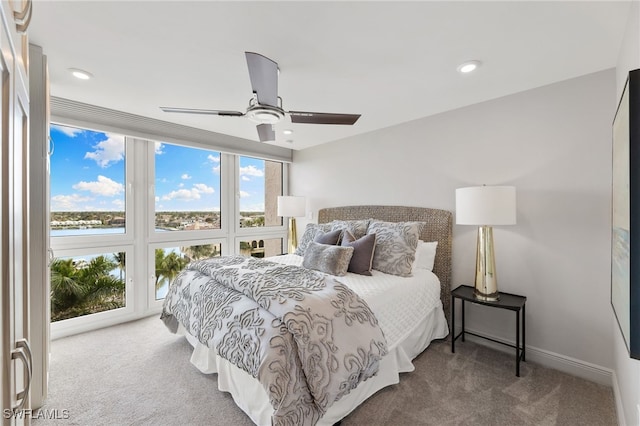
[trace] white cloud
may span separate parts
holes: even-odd
[[[264,175],[264,171],[255,167],[256,166],[250,165],[249,166],[243,167],[240,168],[240,176],[246,176],[263,177]]]
[[[155,142],[155,148],[154,150],[156,155],[160,155],[164,154],[163,147],[164,149],[164,144],[163,144],[160,142]]]
[[[155,199],[156,204],[159,200],[160,202],[160,197],[156,196]]]
[[[240,191],[239,193],[241,198],[251,197],[250,196],[251,194],[245,191]]]
[[[77,210],[78,208],[77,204],[83,202],[92,201],[93,198],[79,195],[81,194],[73,194],[69,195],[58,195],[51,197],[51,209],[54,210],[61,211],[65,210],[70,211]]]
[[[215,189],[206,185],[202,183],[198,183],[193,185],[192,189],[180,189],[169,193],[161,197],[161,200],[165,201],[176,200],[186,201],[197,200],[201,199],[201,194],[213,194],[215,191]]]
[[[210,162],[214,163],[216,165],[212,168],[212,172],[219,175],[220,171],[220,156],[215,156],[211,154],[209,154],[207,158]]]
[[[244,181],[250,181],[251,179],[249,177],[245,176],[241,176],[241,180]]]
[[[179,188],[183,188],[184,187],[184,183],[179,183],[178,186]]]
[[[211,194],[215,192],[214,188],[210,187],[205,184],[201,183],[199,183],[193,185],[194,190],[196,190],[202,193],[209,194]]]
[[[118,208],[123,209],[125,204],[123,200],[119,199],[116,199],[112,201],[112,203],[113,205]]]
[[[77,128],[58,125],[51,125],[51,128],[55,129],[60,132],[63,133],[69,137],[75,137],[79,134],[83,132],[83,130]]]
[[[84,158],[94,160],[100,167],[104,168],[108,167],[111,163],[115,163],[124,159],[124,136],[118,135],[107,134],[108,139],[100,142],[93,147],[96,151],[86,153]]]
[[[181,179],[186,180],[188,180],[192,178],[189,174],[185,173],[186,174],[181,175]]]
[[[253,204],[251,205],[246,205],[241,207],[241,211],[245,211],[264,212],[264,204]]]
[[[174,199],[184,201],[189,201],[196,200],[201,198],[200,193],[197,189],[187,190],[189,189],[178,189],[180,190],[170,192],[170,193],[165,195],[160,198],[164,201],[169,201]]]
[[[98,195],[107,196],[114,196],[123,192],[124,188],[123,184],[116,182],[105,176],[99,175],[97,181],[89,182],[82,181],[75,184],[71,188],[82,191],[89,191],[94,194]]]

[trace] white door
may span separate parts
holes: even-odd
[[[2,1],[0,11],[3,16],[0,32],[0,137],[2,147],[0,151],[0,187],[1,197],[0,206],[1,226],[0,265],[1,283],[0,300],[2,323],[1,369],[2,387],[2,416],[4,424],[30,424],[30,406],[29,395],[32,359],[29,343],[29,202],[28,196],[29,180],[28,150],[29,132],[29,106],[27,70],[28,63],[23,57],[23,47],[26,42],[26,37],[17,33],[12,4]]]

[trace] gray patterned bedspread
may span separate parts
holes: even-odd
[[[359,296],[330,276],[299,267],[239,256],[228,256],[193,262],[175,279],[166,296],[161,317],[169,329],[175,333],[179,323],[203,344],[216,350],[219,355],[259,380],[269,396],[274,412],[272,421],[274,425],[314,425],[329,407],[361,382],[377,373],[380,359],[387,353],[386,341],[373,313]]]

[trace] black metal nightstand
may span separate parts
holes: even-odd
[[[499,300],[495,301],[487,301],[476,298],[474,294],[474,287],[462,285],[451,291],[451,324],[452,332],[451,347],[452,353],[455,353],[455,342],[460,336],[465,342],[465,333],[517,349],[516,350],[516,376],[520,377],[520,362],[525,360],[525,311],[526,297],[507,293],[499,292]],[[514,311],[516,312],[516,344],[513,345],[484,336],[467,331],[465,332],[465,301],[486,306]],[[462,303],[462,331],[455,337],[455,299],[460,299]]]

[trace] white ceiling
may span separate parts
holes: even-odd
[[[158,106],[166,106],[245,111],[251,92],[244,51],[262,53],[280,64],[279,91],[285,110],[363,114],[354,126],[292,124],[288,117],[275,126],[278,146],[301,149],[582,75],[615,66],[631,2],[556,1],[446,2],[321,2],[118,1],[75,1],[35,0],[29,41],[42,47],[49,60],[51,95],[257,141],[256,125],[246,118],[175,114],[163,113]],[[459,75],[455,67],[468,59],[480,59],[484,65],[473,75]],[[87,82],[71,77],[68,68],[82,68],[96,76]],[[293,136],[282,135],[283,129],[293,129]]]

